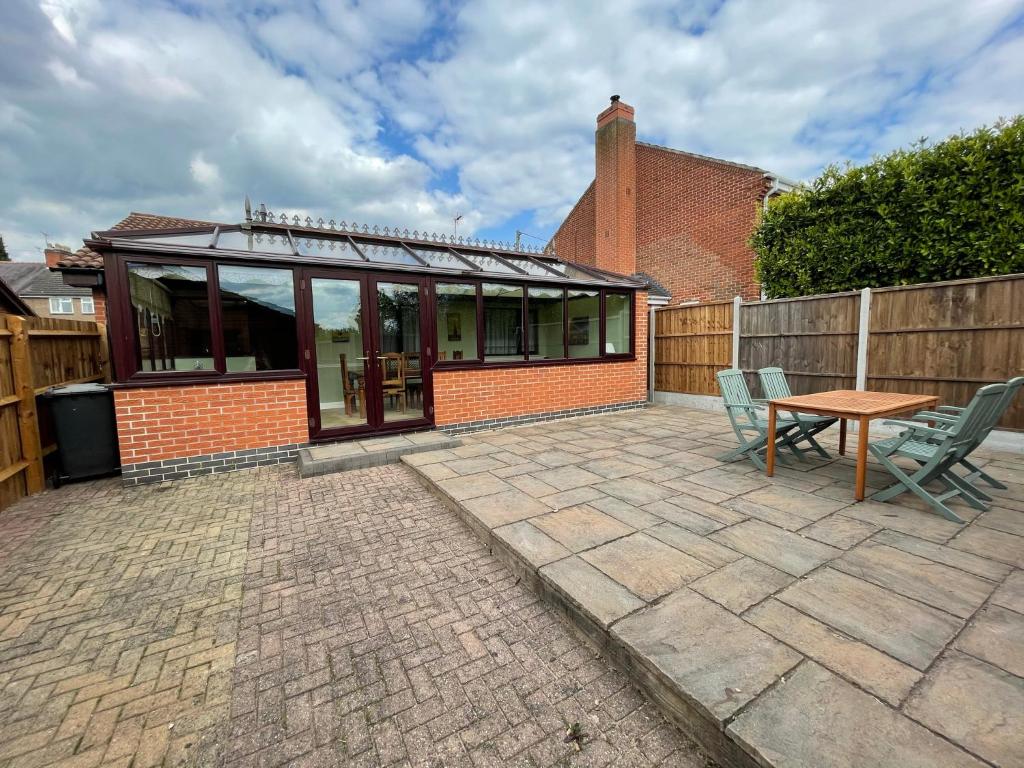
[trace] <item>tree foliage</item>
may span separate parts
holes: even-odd
[[[770,298],[837,292],[855,289],[1024,272],[1024,115],[930,145],[923,140],[861,166],[830,166],[808,187],[773,199],[762,215],[751,242],[757,254],[756,269],[764,290]]]
[[[2,235],[0,235],[0,261],[10,261],[10,258],[6,249],[3,239]]]

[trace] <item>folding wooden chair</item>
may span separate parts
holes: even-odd
[[[900,436],[870,443],[868,448],[886,470],[896,478],[897,482],[872,496],[873,501],[886,501],[908,491],[915,494],[945,518],[960,523],[965,522],[944,503],[949,499],[959,496],[976,508],[986,508],[969,483],[950,470],[980,443],[979,436],[983,436],[998,417],[998,409],[1007,384],[992,384],[979,389],[969,405],[957,416],[955,421],[943,427],[931,427],[915,421],[888,420],[883,423],[906,427]],[[924,486],[935,480],[941,480],[948,490],[938,495],[933,495]],[[895,457],[911,459],[920,466],[915,470],[906,469],[893,462]]]
[[[800,459],[810,450],[814,450],[824,458],[832,458],[813,437],[839,420],[837,418],[804,414],[790,412],[791,419],[798,424],[798,433],[793,438],[793,447]],[[791,397],[792,393],[785,376],[783,369],[776,367],[767,367],[759,370],[758,374],[765,400],[770,400]],[[801,442],[807,442],[811,448],[800,448],[797,444]]]
[[[994,420],[990,426],[980,438],[979,444],[986,438],[1012,404],[1016,396],[1024,385],[1024,376],[1019,376],[1010,379],[1006,382],[1007,388],[1003,395],[998,407]],[[963,412],[964,408],[955,406],[939,406],[938,410],[934,412],[927,411],[919,412],[913,416],[913,420],[929,421],[941,428],[946,427],[955,422],[957,416]],[[969,471],[963,479],[973,484],[979,481],[983,482],[993,488],[1006,489],[1006,485],[991,476],[971,462],[966,457],[958,463]],[[982,498],[986,500],[992,500],[987,494],[981,493]]]
[[[727,413],[740,446],[718,458],[722,461],[731,462],[746,456],[759,469],[766,470],[766,465],[760,454],[766,450],[769,438],[767,415],[758,411],[760,407],[751,398],[745,380],[743,372],[737,369],[719,371],[716,375]],[[789,447],[798,456],[794,447],[786,439],[789,433],[799,427],[794,420],[777,418],[775,432],[770,438],[778,441],[779,446]]]

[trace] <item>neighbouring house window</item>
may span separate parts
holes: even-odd
[[[607,292],[605,296],[605,354],[630,354],[631,304],[629,293],[617,293]]]
[[[74,314],[73,298],[69,297],[51,297],[49,300],[50,314]]]
[[[570,358],[591,358],[599,356],[600,314],[600,295],[598,290],[579,290],[569,289],[567,305],[568,319],[568,346]]]
[[[136,330],[139,370],[144,371],[185,371],[214,370],[207,269],[195,266],[139,263],[129,263],[127,267],[131,302]]]
[[[292,270],[288,269],[218,265],[218,282],[224,340],[226,372],[239,372],[297,369],[298,363],[297,327],[294,284]]]
[[[481,288],[483,300],[484,324],[484,351],[485,361],[516,361],[524,359],[523,308],[523,300],[524,292],[522,286],[484,283]]]
[[[477,309],[476,286],[471,284],[450,284],[438,283],[435,290],[438,360],[477,360]]]
[[[92,297],[82,297],[80,300],[81,310],[82,314],[95,314],[94,301]]]
[[[557,359],[565,357],[564,340],[564,294],[562,288],[530,287],[528,291],[528,310],[530,341],[530,359]]]

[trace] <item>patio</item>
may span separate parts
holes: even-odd
[[[854,502],[854,464],[848,457],[778,465],[771,479],[745,461],[726,465],[714,458],[736,445],[725,415],[659,405],[645,410],[582,418],[465,436],[462,448],[403,457],[505,561],[603,648],[723,764],[785,766],[961,766],[1024,765],[1024,455],[978,452],[988,472],[1010,484],[986,513],[955,504],[967,525],[946,521],[906,494],[892,503]],[[869,467],[868,494],[891,483],[888,476]],[[835,456],[838,429],[823,432],[823,445]]]
[[[0,517],[0,767],[273,768],[491,766],[665,766],[705,768],[704,757],[615,669],[584,643],[558,615],[523,585],[405,467],[394,465],[301,480],[293,466],[278,466],[125,489],[117,479],[73,485],[22,500]],[[577,721],[587,735],[581,753],[563,741],[567,724]]]

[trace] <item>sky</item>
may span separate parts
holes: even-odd
[[[593,177],[593,134],[596,116],[614,93],[636,108],[638,139],[762,167],[795,179],[812,179],[827,163],[865,160],[923,137],[934,140],[1024,111],[1024,0],[861,0],[850,2],[795,0],[735,0],[576,2],[485,0],[426,2],[422,0],[209,0],[1,0],[0,5],[0,232],[13,259],[41,259],[45,240],[78,247],[90,231],[108,228],[132,210],[230,222],[241,221],[245,196],[272,209],[327,219],[450,233],[459,214],[459,234],[511,241],[519,229],[546,242]]]

